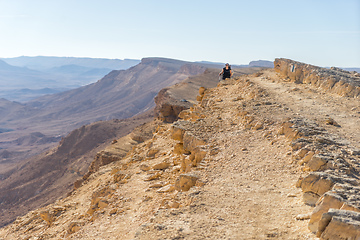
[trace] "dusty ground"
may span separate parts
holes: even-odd
[[[263,130],[252,131],[230,124],[236,121],[236,109],[240,102],[233,102],[239,95],[240,90],[234,85],[226,85],[213,91],[213,99],[220,98],[216,104],[218,108],[212,108],[214,117],[221,118],[223,122],[219,132],[212,132],[211,142],[221,150],[217,156],[207,162],[205,166],[205,177],[208,181],[206,185],[197,192],[196,200],[188,208],[172,213],[164,212],[158,215],[150,226],[145,226],[137,238],[142,239],[152,238],[193,239],[311,239],[315,238],[307,228],[307,221],[294,220],[297,215],[310,213],[313,209],[303,204],[301,200],[302,193],[295,186],[297,180],[302,173],[299,166],[292,163],[291,152],[287,142],[280,136],[271,136],[265,139]],[[268,95],[259,100],[272,102],[268,107],[253,107],[257,115],[276,121],[290,117],[304,118],[314,121],[338,138],[354,146],[359,148],[360,138],[360,104],[358,100],[343,98],[339,96],[326,94],[310,86],[302,85],[280,81],[278,75],[271,70],[267,70],[263,75],[250,79],[254,84],[263,89]],[[327,126],[324,121],[331,116],[341,127]],[[161,231],[154,231],[160,225]]]
[[[217,118],[222,120],[218,131],[211,132],[210,142],[220,150],[216,156],[207,160],[203,165],[202,173],[207,182],[204,187],[193,190],[196,197],[191,205],[181,210],[170,212],[161,212],[154,218],[152,223],[143,225],[143,229],[138,232],[138,239],[282,239],[311,239],[315,237],[307,231],[307,221],[294,220],[297,215],[310,213],[312,208],[304,205],[301,200],[301,191],[295,187],[296,182],[301,174],[300,167],[292,163],[291,151],[287,141],[281,136],[274,135],[278,126],[274,125],[265,130],[246,130],[239,124],[232,124],[237,122],[237,113],[239,104],[249,104],[255,110],[256,114],[271,121],[279,121],[287,117],[291,117],[298,108],[305,107],[301,102],[288,104],[294,96],[286,91],[295,86],[269,81],[264,78],[275,78],[273,71],[269,71],[264,75],[250,80],[266,91],[269,95],[251,103],[246,101],[233,101],[241,95],[242,90],[235,85],[230,84],[218,88],[211,93],[216,103],[211,109],[212,116],[208,116],[208,123],[215,123]],[[255,106],[260,102],[271,101],[271,105]],[[293,112],[289,108],[294,108]]]
[[[170,124],[162,126],[151,141],[143,144],[125,159],[104,167],[90,178],[88,183],[74,192],[71,196],[55,203],[55,206],[62,206],[66,209],[48,227],[36,211],[18,220],[13,224],[0,230],[0,239],[316,239],[307,228],[307,220],[296,220],[297,215],[311,213],[312,208],[303,204],[301,191],[295,187],[298,178],[305,174],[299,165],[293,161],[293,154],[287,140],[279,132],[282,121],[288,118],[301,118],[314,121],[335,137],[355,147],[360,148],[360,105],[358,99],[349,99],[323,93],[312,86],[283,82],[273,70],[265,70],[262,75],[243,76],[237,79],[222,83],[217,87],[206,92],[207,104],[199,111],[204,116],[196,122],[197,130],[206,136],[209,152],[202,162],[191,170],[200,176],[200,183],[193,187],[187,192],[171,192],[159,193],[153,183],[165,186],[173,184],[179,173],[179,165],[178,158],[172,151],[176,142],[170,138]],[[106,204],[91,215],[87,214],[93,193],[104,189],[114,189],[112,193],[105,196]],[[172,159],[172,164],[164,170],[140,170],[142,163],[150,166],[167,159]],[[245,110],[260,124],[256,131],[248,127],[241,116]],[[115,168],[121,169],[130,177],[121,183],[113,182]],[[152,149],[160,150],[153,158],[144,158],[134,161],[136,154],[140,157]],[[161,177],[152,181],[143,181],[151,173],[160,173]],[[333,118],[341,127],[325,124],[328,117]],[[80,227],[73,233],[69,229],[72,223]]]

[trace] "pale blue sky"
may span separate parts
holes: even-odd
[[[192,61],[206,61],[229,62],[233,64],[245,64],[252,60],[274,60],[277,56],[321,66],[360,67],[360,0],[309,0],[295,1],[281,0],[263,1],[259,0],[235,1],[184,0],[180,1],[170,0],[134,0],[130,1],[110,0],[0,0],[0,57],[33,56],[63,56],[131,59],[140,59],[144,57],[164,57]]]

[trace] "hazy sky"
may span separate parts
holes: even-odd
[[[64,56],[110,58],[126,58],[139,59],[152,56],[172,58],[193,61],[208,61],[229,62],[233,64],[245,64],[252,60],[273,60],[278,57],[288,58],[320,66],[360,67],[360,0],[304,0],[300,1],[276,0],[216,1],[206,0],[134,0],[130,1],[114,0],[0,0],[0,57],[33,56]]]

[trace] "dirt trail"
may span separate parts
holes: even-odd
[[[360,138],[357,134],[360,129],[360,101],[327,94],[310,86],[283,82],[273,70],[267,70],[260,74],[245,76],[220,83],[216,88],[207,90],[201,103],[191,110],[195,118],[191,119],[191,129],[187,130],[190,134],[200,134],[205,139],[208,149],[206,157],[189,171],[200,176],[200,182],[187,191],[177,191],[159,192],[156,184],[167,187],[173,185],[180,175],[182,167],[181,156],[176,154],[174,149],[178,142],[172,138],[171,124],[162,124],[152,139],[139,145],[130,152],[126,158],[103,167],[91,177],[88,183],[74,192],[72,196],[56,203],[67,208],[54,221],[50,227],[45,226],[40,217],[27,217],[18,220],[16,225],[0,230],[0,236],[15,236],[7,239],[16,239],[20,236],[42,236],[35,239],[211,239],[317,239],[307,228],[308,220],[296,220],[297,215],[311,213],[313,209],[302,202],[302,191],[295,187],[299,177],[307,175],[294,160],[294,154],[288,140],[279,131],[284,120],[291,118],[300,118],[314,122],[335,138],[353,146],[359,148]],[[95,213],[88,215],[95,192],[102,192],[113,189],[111,193],[100,197],[104,207],[99,206]],[[169,160],[173,162],[162,170],[154,170],[154,165]],[[115,174],[123,174],[127,177],[122,181],[114,181]],[[341,127],[326,124],[329,118],[334,119]],[[157,174],[159,176],[150,181],[144,179]],[[71,223],[77,224],[78,228],[70,229]],[[155,157],[149,157],[149,152],[153,152]],[[6,231],[12,234],[5,235]]]
[[[138,239],[298,239],[316,239],[307,228],[307,221],[294,220],[297,215],[311,213],[312,208],[303,204],[301,191],[295,187],[297,179],[303,174],[298,165],[292,163],[291,148],[284,137],[276,135],[277,124],[256,131],[244,129],[238,122],[237,112],[243,107],[253,110],[254,114],[271,122],[278,122],[289,117],[296,117],[300,115],[313,119],[325,119],[328,115],[336,117],[338,113],[334,108],[329,112],[323,110],[323,114],[319,111],[324,104],[328,109],[333,108],[323,96],[309,89],[306,96],[302,95],[301,90],[290,91],[296,87],[306,89],[306,86],[301,86],[273,81],[276,77],[275,73],[271,70],[266,72],[262,76],[250,79],[251,83],[248,90],[259,87],[264,90],[266,96],[253,101],[237,100],[244,98],[241,94],[244,90],[234,82],[211,91],[211,97],[214,104],[207,110],[212,113],[207,116],[205,125],[215,125],[220,120],[218,131],[212,131],[210,142],[220,152],[214,157],[209,159],[201,166],[203,177],[208,181],[203,188],[193,189],[194,202],[187,208],[171,212],[165,211],[158,214],[150,225],[145,225],[138,235]],[[303,97],[310,99],[321,99],[313,103],[298,100]],[[345,136],[351,135],[358,126],[349,124],[352,128]],[[345,124],[341,120],[336,118],[340,124]],[[359,121],[354,117],[353,121]],[[334,132],[340,131],[335,128]],[[345,109],[343,114],[347,113]]]
[[[267,70],[263,76],[252,79],[255,83],[264,88],[270,93],[271,93],[275,101],[280,102],[288,107],[291,112],[296,115],[300,115],[306,119],[310,119],[322,125],[324,125],[326,119],[331,118],[335,120],[341,127],[336,128],[325,126],[327,131],[335,134],[342,138],[352,145],[358,147],[360,146],[360,136],[358,133],[360,129],[360,102],[358,99],[346,98],[340,96],[336,94],[330,94],[323,91],[310,85],[287,83],[280,79],[273,70]]]

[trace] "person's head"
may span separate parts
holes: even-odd
[[[226,63],[225,66],[227,68],[231,67],[230,66],[229,63]]]

